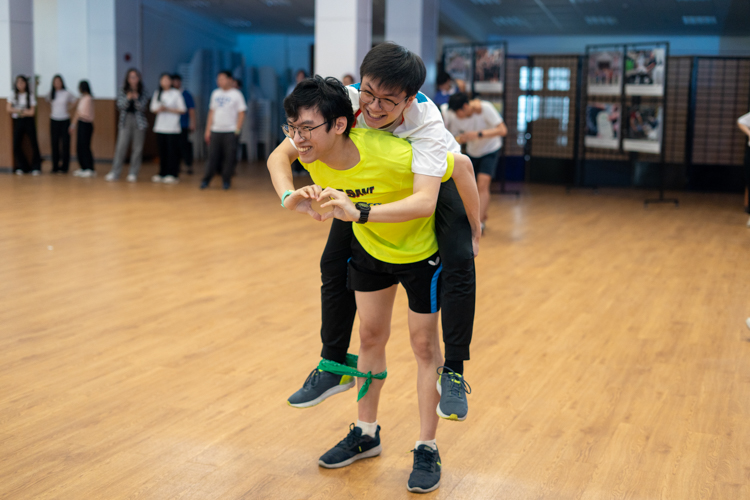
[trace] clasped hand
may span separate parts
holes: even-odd
[[[317,185],[309,185],[295,191],[287,197],[284,203],[285,207],[296,212],[308,214],[314,219],[318,221],[323,221],[334,218],[344,221],[358,221],[360,217],[360,212],[345,193],[329,187],[324,189]],[[325,200],[329,200],[319,206],[322,208],[332,207],[331,211],[320,214],[312,208],[312,201],[320,202]]]

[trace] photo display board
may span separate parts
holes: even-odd
[[[640,96],[664,96],[666,68],[666,50],[662,48],[641,48],[629,47],[626,53],[625,62],[625,95]]]
[[[446,47],[444,51],[444,71],[449,74],[453,80],[463,80],[466,84],[467,89],[472,89],[473,73],[472,69],[473,49],[471,46],[457,46],[453,47]]]
[[[487,93],[500,94],[504,92],[505,50],[504,44],[492,44],[488,45],[478,45],[474,47],[474,91],[478,93]]]
[[[621,135],[621,105],[616,103],[588,102],[586,109],[586,134],[584,140],[585,146],[615,150],[619,149],[619,142]]]
[[[623,70],[623,52],[622,48],[613,48],[610,50],[595,50],[588,53],[588,68],[587,89],[588,95],[613,95],[618,96],[622,93]]]
[[[627,151],[632,151],[657,154],[661,153],[661,148],[663,124],[663,106],[660,104],[633,104],[628,107],[627,113],[628,125],[626,135],[623,140],[623,149]]]

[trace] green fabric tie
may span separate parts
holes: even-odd
[[[322,359],[319,364],[318,369],[324,371],[338,375],[343,375],[362,378],[366,379],[364,383],[359,391],[357,401],[366,395],[373,379],[384,380],[387,376],[387,370],[377,374],[372,374],[372,372],[362,373],[356,369],[358,359],[358,355],[346,354],[346,365],[341,364],[330,360]]]

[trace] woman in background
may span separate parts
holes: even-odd
[[[186,112],[186,106],[181,92],[173,88],[170,74],[164,72],[160,78],[160,87],[153,95],[150,106],[150,110],[157,115],[154,125],[154,132],[156,133],[160,159],[160,172],[152,177],[152,182],[162,182],[168,184],[173,184],[179,182],[180,135],[182,130],[180,119],[181,115]]]
[[[85,80],[81,80],[78,87],[80,95],[75,114],[72,120],[70,127],[71,132],[77,128],[77,154],[80,167],[73,175],[80,177],[93,177],[96,175],[94,169],[94,159],[91,150],[91,141],[93,133],[94,111],[94,104],[89,83]]]
[[[15,80],[13,96],[7,102],[6,110],[10,113],[13,120],[13,151],[16,163],[15,168],[15,174],[20,175],[27,173],[37,176],[41,174],[41,159],[39,151],[35,122],[34,118],[35,114],[36,100],[29,87],[28,81],[26,77],[18,75]],[[32,164],[29,163],[22,150],[22,143],[24,136],[29,136],[33,153]]]
[[[120,90],[116,101],[119,112],[119,120],[117,140],[112,169],[105,177],[106,181],[115,181],[119,179],[129,146],[131,149],[129,173],[127,177],[127,182],[136,182],[142,161],[142,154],[148,122],[145,113],[148,106],[149,99],[142,83],[141,75],[137,69],[132,68],[127,71],[124,84]]]
[[[67,90],[60,74],[53,76],[51,91],[47,99],[51,106],[50,123],[50,131],[52,155],[52,173],[67,173],[69,169],[70,149],[70,135],[69,130],[71,122],[70,110],[76,101],[76,98]]]

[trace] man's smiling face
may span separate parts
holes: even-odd
[[[287,123],[290,127],[290,135],[294,134],[293,139],[295,145],[298,151],[300,161],[308,164],[325,157],[330,151],[334,144],[336,134],[333,129],[329,130],[324,118],[317,108],[300,108],[299,115],[295,120],[288,118]],[[297,132],[291,129],[292,126],[297,128]]]
[[[397,92],[391,89],[381,88],[378,82],[365,75],[362,80],[360,87],[360,109],[368,127],[376,129],[385,128],[401,117],[402,113],[410,104],[413,98],[408,100],[405,91],[399,91]],[[390,101],[396,105],[389,111],[383,108],[391,106],[386,102],[384,103],[381,99]],[[369,104],[365,104],[363,100],[370,100],[374,98]]]

